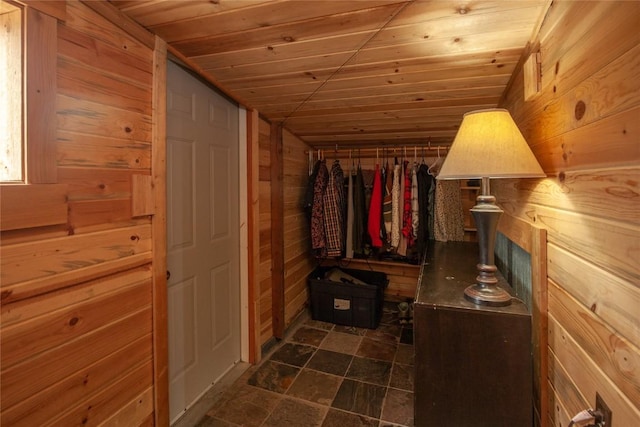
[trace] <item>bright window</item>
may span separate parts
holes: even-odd
[[[0,43],[2,54],[0,54],[0,139],[1,143],[0,158],[0,182],[20,182],[24,181],[22,120],[23,116],[22,107],[23,103],[22,94],[22,9],[3,1],[0,5],[0,20],[1,24]]]

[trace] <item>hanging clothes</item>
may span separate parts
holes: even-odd
[[[401,166],[396,163],[393,170],[392,199],[392,213],[391,236],[391,244],[392,248],[397,248],[400,242],[400,238],[401,208],[402,210],[401,201]]]
[[[312,173],[309,178],[306,189],[303,204],[303,208],[308,219],[310,220],[312,215],[314,196],[314,187],[317,175],[321,164],[321,160],[317,160],[314,165]]]
[[[354,253],[360,254],[364,253],[364,246],[366,230],[366,200],[364,178],[360,164],[358,164],[355,180],[354,191],[354,210],[353,233],[353,247]]]
[[[457,180],[436,180],[435,203],[435,239],[439,241],[460,241],[464,240],[464,221],[459,184]]]
[[[407,180],[405,175],[406,165],[409,162],[403,161],[403,162],[400,174],[400,225],[399,223],[400,231],[400,238],[397,250],[397,254],[403,256],[407,256],[407,249],[408,245],[407,238],[405,235],[405,227],[406,217],[405,210],[407,207],[407,203],[409,203],[409,210],[410,208],[410,200],[408,200],[406,196],[407,186]]]
[[[341,257],[343,248],[344,222],[343,216],[345,199],[344,194],[344,175],[338,160],[335,160],[329,174],[329,180],[323,197],[324,207],[324,224],[325,228],[327,256],[334,257]]]
[[[353,164],[349,166],[347,174],[348,187],[347,194],[347,223],[345,236],[346,240],[345,245],[346,248],[345,253],[346,258],[353,258],[354,253],[353,236],[354,210],[354,182],[355,178]]]
[[[371,242],[372,247],[377,248],[381,248],[383,243],[380,236],[381,232],[381,224],[382,192],[381,172],[378,164],[376,163],[373,181],[371,200],[369,210],[367,229]]]
[[[324,222],[324,203],[323,198],[329,178],[329,173],[326,166],[326,162],[323,158],[320,162],[316,176],[313,182],[313,199],[311,219],[311,231],[312,251],[315,257],[322,258],[326,256],[326,246]]]
[[[416,241],[419,224],[419,212],[420,208],[419,205],[418,190],[417,169],[417,165],[413,164],[415,165],[411,169],[411,211],[412,239],[412,243]]]
[[[383,218],[386,234],[386,244],[388,247],[391,246],[392,234],[392,202],[393,172],[389,165],[389,163],[387,160],[385,168],[384,192],[383,201]]]
[[[402,233],[406,241],[407,248],[411,247],[413,243],[413,234],[412,211],[412,188],[411,169],[408,161],[404,161],[404,181],[403,204],[403,226]]]
[[[429,174],[427,165],[423,163],[419,166],[417,173],[419,210],[418,228],[416,236],[417,249],[420,256],[422,256],[426,247],[429,236],[429,194],[432,178]]]
[[[384,167],[380,167],[381,172],[380,175],[381,179],[380,182],[381,190],[381,194],[379,206],[380,219],[379,220],[379,235],[381,242],[381,247],[384,248],[389,245],[387,243],[388,240],[387,235],[387,231],[384,220],[384,208],[385,186],[385,181],[387,172]]]

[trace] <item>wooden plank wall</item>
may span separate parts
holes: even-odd
[[[309,227],[304,216],[302,204],[308,178],[308,161],[305,152],[309,147],[298,138],[288,131],[284,129],[282,154],[283,170],[283,208],[282,229],[277,231],[282,233],[284,244],[282,249],[284,254],[284,329],[290,326],[297,316],[308,304],[307,277],[315,266],[309,250]],[[271,124],[264,120],[260,120],[259,127],[259,207],[260,223],[259,228],[260,242],[259,269],[260,315],[258,327],[260,331],[260,344],[264,346],[273,336],[273,321],[272,298],[273,286],[272,255],[274,248],[272,244],[272,220],[271,197],[272,193],[271,182]]]
[[[271,240],[271,176],[270,167],[271,163],[270,152],[271,130],[270,123],[261,119],[259,123],[259,149],[258,153],[259,159],[259,203],[259,262],[257,263],[259,271],[258,276],[259,282],[258,289],[259,297],[260,315],[256,326],[259,330],[260,344],[263,345],[273,337],[272,328],[272,303]]]
[[[613,425],[623,426],[640,425],[640,242],[640,31],[640,2],[588,2],[554,1],[531,51],[540,50],[542,61],[542,89],[533,99],[524,102],[522,71],[516,73],[514,83],[505,95],[502,105],[510,110],[549,178],[539,181],[505,181],[494,187],[500,203],[510,217],[521,219],[547,229],[548,313],[548,355],[549,414],[539,421],[543,425],[566,426],[573,415],[585,408],[594,406],[596,393],[600,394],[613,412]]]
[[[2,269],[0,416],[4,425],[23,426],[72,425],[96,425],[104,422],[114,425],[134,425],[153,424],[152,261],[152,225],[150,216],[132,217],[133,176],[151,174],[153,50],[128,35],[79,2],[68,2],[64,19],[53,26],[57,35],[57,53],[51,71],[56,80],[55,163],[55,189],[64,188],[68,209],[62,225],[13,226],[1,233]],[[21,211],[28,212],[42,205],[36,192],[29,197],[13,198]],[[27,116],[32,125],[42,117]]]
[[[309,297],[307,283],[307,277],[315,267],[316,263],[310,252],[310,227],[303,210],[303,201],[309,174],[309,166],[308,157],[305,151],[310,149],[304,142],[290,132],[285,130],[283,134],[283,157],[284,175],[283,179],[284,193],[284,213],[283,217],[284,251],[285,327],[290,326],[300,312],[308,305]]]

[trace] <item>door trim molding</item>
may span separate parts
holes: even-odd
[[[257,110],[247,110],[247,145],[246,149],[247,195],[247,251],[248,287],[247,291],[248,309],[248,359],[248,363],[257,364],[261,359],[261,350],[259,321],[261,309],[259,283],[259,253],[260,249],[259,238],[259,131],[259,114]]]
[[[249,134],[248,123],[250,120],[250,113],[243,106],[239,106],[238,111],[238,145],[239,199],[240,249],[240,273],[240,278],[240,353],[241,361],[245,362],[250,361],[251,357],[250,348],[251,348],[250,305],[250,301],[249,296],[253,294],[249,290],[250,283],[249,270],[249,262],[250,256],[249,247],[249,237],[251,230],[248,229],[249,224],[248,217],[250,210],[248,195],[249,194],[248,181],[250,177],[248,173],[248,147],[249,143],[248,138]]]
[[[155,46],[153,58],[153,68],[152,109],[153,113],[152,128],[152,161],[151,170],[153,182],[155,205],[154,214],[152,220],[152,270],[153,292],[152,298],[153,310],[153,338],[154,413],[156,426],[169,426],[168,347],[168,327],[167,282],[166,273],[167,269],[166,190],[167,173],[166,168],[166,122],[167,44],[160,38],[155,36]]]

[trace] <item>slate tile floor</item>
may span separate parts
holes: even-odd
[[[266,360],[246,371],[220,398],[196,426],[203,427],[254,426],[283,427],[313,426],[334,427],[367,426],[413,426],[413,377],[414,351],[411,325],[399,325],[396,304],[386,302],[380,326],[375,330],[347,327],[306,319],[301,320],[294,330]]]

